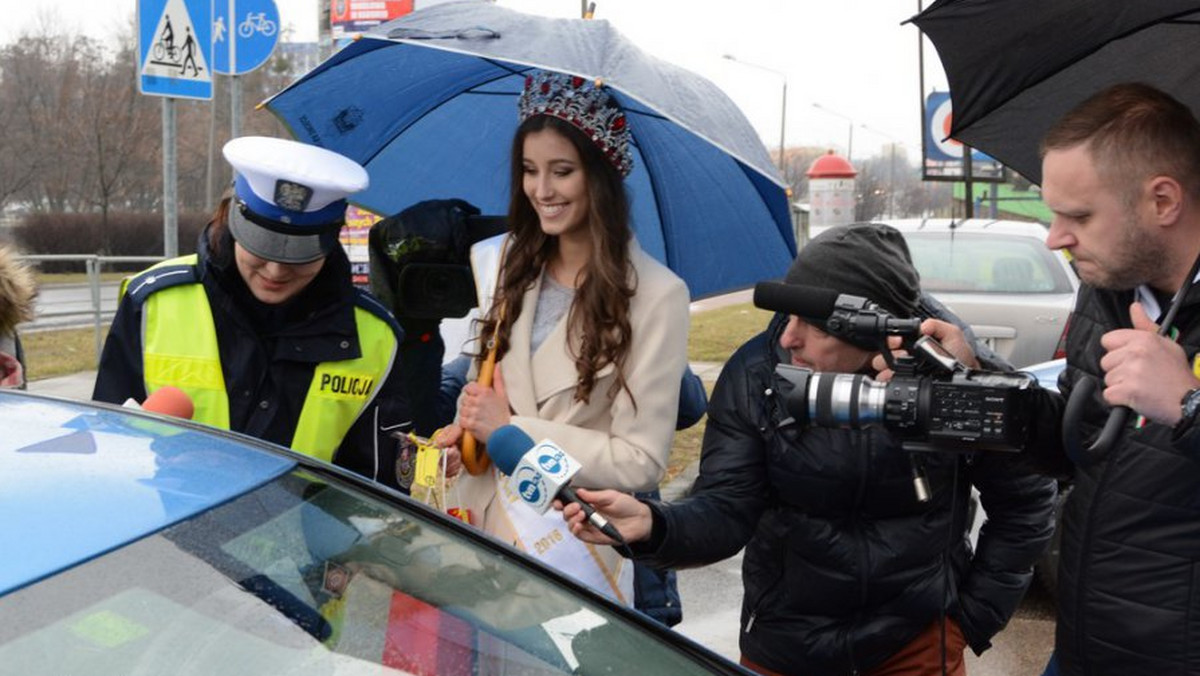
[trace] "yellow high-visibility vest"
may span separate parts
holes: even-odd
[[[188,281],[153,291],[144,301],[142,318],[143,369],[147,395],[166,384],[178,387],[191,397],[195,405],[194,421],[229,430],[229,402],[222,371],[214,322],[205,290],[193,274]],[[387,321],[356,305],[354,314],[362,356],[355,359],[323,362],[316,366],[290,446],[294,450],[330,462],[346,433],[378,393],[394,361],[398,346],[397,336]],[[161,262],[150,269],[197,265],[197,257],[193,255]],[[172,274],[164,269],[160,274]]]

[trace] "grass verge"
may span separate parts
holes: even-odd
[[[688,361],[724,362],[739,346],[765,329],[772,313],[755,308],[750,302],[705,311],[693,315],[689,336]],[[706,416],[693,427],[675,433],[666,473],[660,486],[672,481],[691,465],[699,460],[703,435],[707,420]],[[712,383],[706,383],[706,387],[711,394]]]
[[[73,273],[44,273],[35,271],[35,278],[39,287],[46,285],[57,284],[66,284],[87,283],[89,279],[87,274],[83,272]],[[121,281],[126,277],[134,273],[124,272],[101,272],[100,277],[101,281],[106,282]]]
[[[773,313],[755,308],[750,302],[707,310],[693,315],[689,335],[689,361],[724,362],[735,349],[765,328]]]
[[[85,328],[30,332],[22,332],[21,337],[26,359],[26,377],[30,380],[38,380],[96,369],[95,333],[93,328]],[[105,327],[101,336],[102,341],[108,335]]]

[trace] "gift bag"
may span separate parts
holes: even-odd
[[[410,432],[394,434],[400,442],[400,458],[411,466],[410,496],[415,499],[437,510],[442,511],[466,523],[470,524],[470,513],[463,505],[458,495],[456,478],[447,478],[446,473],[446,453],[428,439]]]

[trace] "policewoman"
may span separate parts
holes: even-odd
[[[376,299],[352,285],[349,261],[338,240],[349,195],[367,187],[368,175],[360,165],[334,152],[293,141],[261,137],[241,137],[228,142],[222,151],[237,175],[232,193],[223,199],[199,239],[196,254],[165,261],[128,280],[101,358],[93,399],[110,402],[141,401],[160,386],[171,385],[186,391],[195,403],[195,420],[271,441],[397,487],[396,444],[389,432],[407,431],[411,420],[398,375],[397,350],[403,333],[389,312]]]

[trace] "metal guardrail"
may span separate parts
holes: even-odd
[[[49,254],[45,255],[22,255],[21,259],[32,263],[51,262],[83,262],[89,286],[92,308],[96,362],[98,365],[102,347],[102,335],[104,327],[101,304],[100,277],[101,270],[105,265],[117,263],[140,263],[153,264],[166,259],[162,256],[110,256],[75,254]],[[84,314],[79,312],[63,311],[61,312],[43,312],[40,317],[57,317]]]

